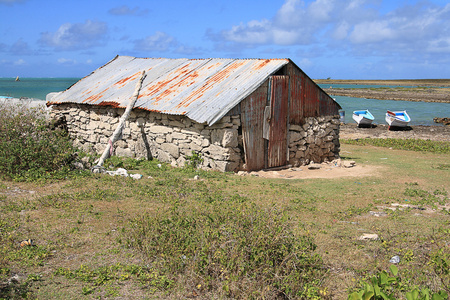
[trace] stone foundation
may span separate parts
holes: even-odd
[[[305,165],[311,162],[320,163],[333,160],[339,158],[340,145],[339,140],[339,127],[340,123],[338,114],[334,116],[324,116],[315,118],[311,117],[305,119],[305,124],[301,125],[290,125],[289,130],[289,164],[296,166]]]
[[[245,169],[242,139],[240,115],[226,116],[213,125],[200,124],[184,116],[162,114],[143,110],[133,110],[130,115],[123,130],[121,138],[114,144],[114,154],[120,156],[151,159],[155,158],[161,161],[170,163],[174,166],[184,166],[186,161],[193,151],[200,154],[203,162],[199,164],[199,168],[223,171],[236,171]],[[124,109],[108,107],[72,104],[53,105],[50,116],[55,119],[65,119],[69,133],[74,140],[74,145],[86,152],[101,154],[106,147],[109,139],[118,124]],[[290,125],[289,136],[289,163],[296,166],[307,164],[311,161],[320,162],[332,160],[339,157],[339,115],[314,118],[307,118],[304,126]]]

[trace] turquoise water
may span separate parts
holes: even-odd
[[[355,122],[352,119],[352,111],[367,109],[375,116],[374,124],[385,124],[384,120],[385,116],[386,110],[406,110],[412,119],[409,125],[437,125],[433,120],[434,117],[450,117],[450,103],[440,103],[418,102],[383,100],[356,98],[341,96],[333,96],[345,112],[345,123]],[[25,97],[45,100],[46,95],[51,92],[57,92],[65,90],[81,78],[22,78],[16,82],[14,78],[0,78],[0,98],[6,96],[16,98]],[[351,85],[352,88],[381,87],[379,86]],[[322,89],[327,86],[321,85]]]
[[[45,100],[48,93],[53,92],[57,92],[65,90],[81,78],[21,78],[20,81],[15,81],[15,78],[0,78],[0,97],[4,96],[16,98],[25,97],[38,99]]]
[[[450,103],[442,103],[420,102],[405,101],[383,100],[358,98],[342,96],[332,96],[341,106],[343,111],[345,111],[345,123],[354,123],[352,116],[352,111],[367,109],[374,115],[374,124],[386,124],[385,119],[386,110],[397,111],[401,111],[406,110],[411,119],[410,125],[439,125],[433,121],[434,117],[450,117]]]

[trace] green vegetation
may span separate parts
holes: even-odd
[[[185,168],[178,168],[156,161],[110,158],[104,165],[125,168],[130,172],[144,174],[141,180],[103,174],[82,173],[69,167],[72,159],[62,160],[47,171],[28,173],[19,166],[15,172],[2,173],[0,185],[0,299],[77,299],[108,298],[176,299],[180,298],[225,299],[445,299],[450,292],[450,221],[448,175],[448,152],[420,144],[420,151],[390,150],[395,147],[385,141],[386,148],[342,143],[341,154],[364,167],[373,168],[372,176],[298,180],[272,179],[205,171],[195,168],[202,157],[194,152]],[[50,150],[33,148],[39,159],[48,158]],[[364,233],[378,234],[379,239],[370,241],[358,239]],[[399,256],[400,260],[394,267],[390,261],[393,256]],[[53,131],[42,130],[51,138]],[[0,164],[6,164],[5,157],[0,157]]]
[[[422,151],[426,152],[437,153],[450,154],[450,142],[412,139],[400,139],[388,138],[384,139],[378,138],[366,138],[362,139],[357,139],[353,140],[347,139],[341,139],[341,143],[345,144],[360,145],[370,145],[380,147],[387,147],[395,149],[407,150],[416,151]]]
[[[57,128],[52,128],[47,124],[44,110],[36,108],[28,108],[18,105],[0,104],[0,175],[4,178],[11,178],[15,180],[32,180],[50,178],[64,178],[69,172],[70,168],[70,164],[74,159],[75,150],[66,132]]]
[[[420,289],[416,287],[409,291],[411,288],[404,284],[398,274],[398,269],[395,265],[391,265],[390,269],[392,276],[385,271],[382,271],[375,275],[368,281],[363,282],[361,290],[358,292],[354,292],[348,296],[348,300],[379,299],[399,299],[399,292],[405,292],[405,296],[407,300],[427,300],[431,299],[436,300],[444,300],[448,299],[448,295],[444,290],[434,293],[427,288]]]
[[[274,208],[262,209],[242,198],[223,195],[212,202],[203,203],[201,208],[192,203],[178,204],[166,211],[143,215],[132,220],[130,226],[125,227],[124,239],[129,247],[138,249],[153,259],[153,267],[165,274],[182,274],[184,279],[192,282],[203,290],[223,293],[226,297],[237,298],[259,297],[282,294],[289,297],[304,297],[315,294],[325,273],[321,257],[314,253],[316,246],[311,237],[294,235],[287,215]]]

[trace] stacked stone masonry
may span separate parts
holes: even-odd
[[[240,115],[226,116],[210,127],[206,123],[200,124],[184,116],[170,115],[142,110],[132,110],[123,130],[121,138],[114,144],[114,154],[119,156],[150,159],[155,158],[161,161],[170,163],[174,166],[184,166],[193,152],[201,154],[203,161],[199,166],[204,169],[209,169],[223,171],[234,171],[245,170],[245,163],[243,141],[242,137]],[[70,135],[74,140],[74,145],[86,152],[101,154],[106,147],[110,137],[117,126],[124,109],[111,107],[74,104],[63,104],[52,107],[52,118],[65,120]],[[289,163],[293,165],[304,165],[312,161],[317,162],[330,161],[339,157],[339,115],[314,118],[307,118],[304,126],[290,125],[289,136]]]

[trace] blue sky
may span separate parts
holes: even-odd
[[[355,79],[399,79],[450,78],[450,4],[445,0],[404,1],[380,0],[190,0],[178,1],[172,0],[155,1],[121,0],[97,1],[93,0],[0,0],[0,77],[83,77],[118,55],[127,55],[139,57],[200,58],[290,58],[312,78]]]

